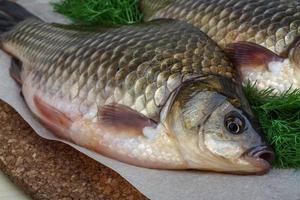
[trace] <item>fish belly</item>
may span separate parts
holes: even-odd
[[[195,77],[213,75],[223,76],[235,81],[235,71],[230,62],[219,47],[208,37],[196,28],[186,23],[170,20],[160,20],[142,25],[93,30],[89,29],[80,30],[67,26],[47,24],[38,20],[26,20],[9,32],[4,34],[1,39],[2,48],[22,62],[22,68],[20,76],[23,95],[29,107],[45,126],[59,137],[75,143],[110,157],[133,164],[146,167],[183,169],[188,168],[178,148],[177,142],[165,132],[160,121],[160,111],[165,104],[172,92],[179,88],[182,83]],[[103,110],[108,111],[104,117]],[[108,124],[107,117],[111,120]]]

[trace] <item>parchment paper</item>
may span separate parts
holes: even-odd
[[[217,200],[235,200],[239,199],[248,200],[264,200],[268,199],[277,200],[300,200],[300,171],[292,170],[272,170],[269,174],[262,176],[238,176],[196,171],[169,171],[145,169],[129,165],[107,158],[83,148],[65,141],[62,141],[101,163],[113,169],[130,182],[134,186],[150,199],[170,199],[174,200],[189,199],[194,200],[198,199]],[[28,109],[20,95],[20,89],[10,77],[8,71],[10,64],[10,58],[2,52],[0,52],[0,98],[16,109],[20,114],[32,127],[40,136],[52,140],[60,140],[54,136],[35,120]],[[18,2],[38,16],[46,21],[67,22],[62,16],[53,13],[52,8],[48,3],[48,0],[19,0]]]

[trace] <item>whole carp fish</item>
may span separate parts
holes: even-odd
[[[145,20],[160,18],[170,18],[185,21],[197,27],[204,32],[220,45],[222,48],[226,48],[233,61],[237,67],[244,82],[257,82],[256,86],[262,89],[269,87],[273,88],[278,92],[282,92],[291,88],[300,88],[300,1],[296,0],[197,0],[141,0],[141,8],[145,15]]]
[[[257,132],[258,126],[245,98],[232,65],[219,47],[208,37],[196,28],[186,23],[172,20],[157,20],[144,24],[114,28],[90,28],[45,23],[38,19],[33,19],[31,14],[16,4],[9,1],[0,1],[0,11],[1,48],[13,56],[14,60],[10,72],[16,81],[22,85],[22,92],[25,100],[31,110],[43,124],[59,137],[109,157],[138,166],[163,169],[194,169],[243,174],[263,174],[269,170],[274,156],[273,152]]]

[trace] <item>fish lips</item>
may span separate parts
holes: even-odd
[[[271,168],[273,162],[275,158],[275,156],[274,152],[272,148],[266,145],[261,145],[251,148],[245,152],[243,156],[246,161],[247,161],[253,166],[259,169],[260,170],[255,173],[258,175],[262,175],[267,173]]]

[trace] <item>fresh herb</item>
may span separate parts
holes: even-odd
[[[57,12],[62,14],[68,17],[76,23],[79,24],[86,24],[91,25],[98,24],[105,25],[128,24],[133,24],[138,22],[142,20],[142,15],[138,7],[138,0],[64,0],[54,3],[53,2],[54,8]]]
[[[254,87],[256,86],[248,84],[244,89],[246,95],[251,105],[253,111],[259,120],[263,130],[263,133],[266,135],[267,139],[272,146],[275,151],[276,157],[275,163],[275,167],[282,168],[300,168],[300,90],[289,90],[284,93],[279,95],[275,93],[272,89],[258,90]]]

